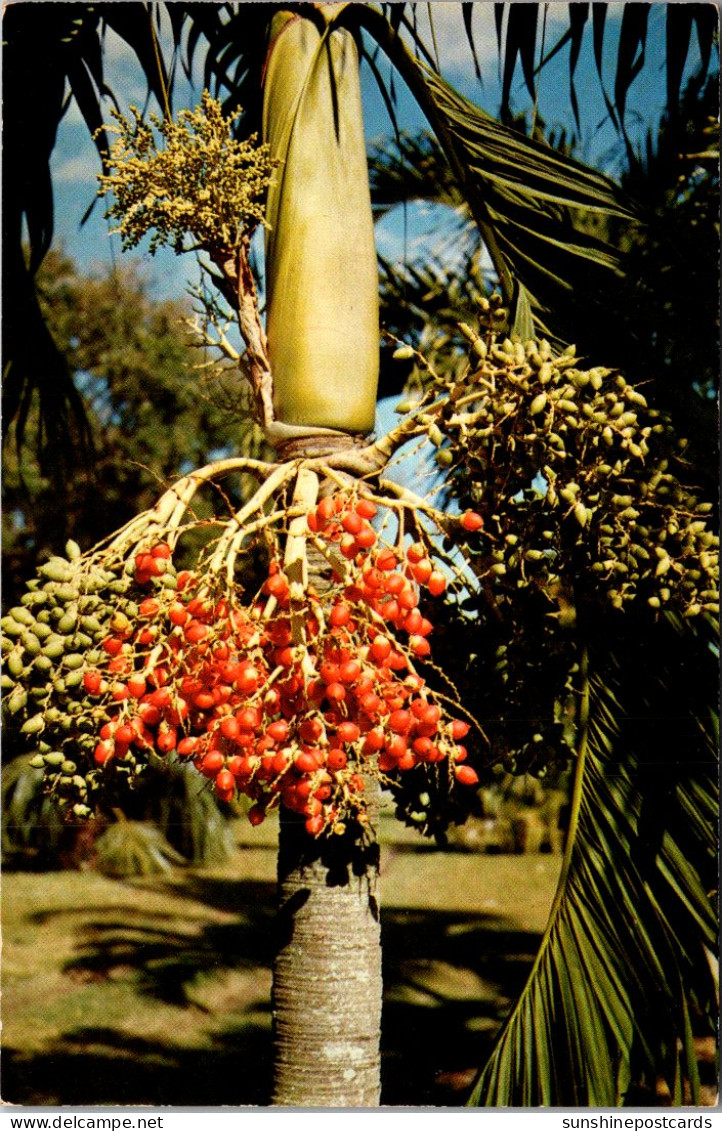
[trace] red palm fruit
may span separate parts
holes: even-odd
[[[334,496],[326,496],[320,500],[316,508],[316,515],[320,530],[336,512],[336,501]]]
[[[289,669],[293,666],[294,660],[294,655],[292,647],[277,648],[273,655],[275,665],[288,669]]]
[[[454,740],[458,741],[464,738],[468,735],[470,729],[470,725],[462,720],[454,719],[451,724],[451,735]]]
[[[413,654],[421,659],[425,656],[430,655],[431,647],[428,640],[415,633],[409,639],[409,645]]]
[[[139,704],[138,713],[142,720],[147,726],[152,727],[157,726],[161,720],[162,716],[160,708],[150,701],[150,697],[146,697],[144,701]],[[153,695],[157,694],[154,691]]]
[[[392,711],[388,718],[387,723],[390,730],[395,734],[402,735],[408,733],[411,727],[412,717],[409,711],[401,709],[397,709]]]
[[[299,772],[311,774],[320,768],[323,759],[320,756],[320,752],[312,749],[303,750],[295,754],[294,759],[294,763]]]
[[[355,536],[359,533],[363,526],[363,518],[355,511],[349,511],[342,518],[341,523],[343,530],[347,533]]]
[[[401,611],[398,603],[394,598],[390,598],[379,606],[379,611],[383,618],[390,621],[395,621],[399,618]]]
[[[329,799],[332,793],[332,786],[324,784],[314,791],[313,796],[317,801],[323,802]]]
[[[89,670],[84,673],[83,680],[84,689],[88,694],[95,695],[100,692],[101,683],[103,682],[101,673],[96,670]]]
[[[131,744],[136,736],[132,726],[128,723],[123,723],[116,728],[114,737],[116,742],[127,746]]]
[[[345,686],[339,682],[333,682],[326,687],[326,697],[332,702],[341,702],[345,700],[347,696],[347,691]]]
[[[185,736],[177,743],[177,752],[179,756],[186,757],[193,755],[196,751],[196,749],[199,739],[193,736]]]
[[[396,759],[400,758],[407,751],[407,743],[405,738],[399,734],[392,734],[386,737],[385,745],[385,749],[390,756]]]
[[[263,700],[264,708],[269,715],[273,715],[280,709],[281,701],[281,694],[277,687],[271,687],[265,694]]]
[[[150,550],[151,556],[155,559],[167,560],[171,558],[172,552],[170,545],[165,542],[159,542]]]
[[[279,776],[285,773],[293,762],[291,749],[286,748],[276,752],[273,756],[271,764],[275,776]]]
[[[370,654],[374,661],[378,663],[382,663],[387,660],[390,655],[392,648],[390,640],[385,635],[377,635],[374,639],[370,647]]]
[[[347,756],[345,752],[338,748],[331,748],[326,755],[326,764],[329,769],[336,771],[345,768],[347,761]],[[330,797],[330,788],[328,795]]]
[[[108,740],[104,740],[97,743],[94,752],[94,758],[95,764],[101,766],[105,764],[113,755],[114,750],[112,742]]]
[[[255,731],[262,725],[262,713],[257,707],[247,707],[237,712],[235,717],[238,723],[240,729],[248,731]]]
[[[233,773],[229,770],[223,767],[216,776],[216,788],[220,791],[229,791],[233,792],[235,789],[235,779]]]
[[[436,728],[440,722],[441,716],[441,709],[436,703],[425,703],[423,711],[419,717],[421,722],[427,725],[430,725]]]
[[[289,736],[290,730],[288,722],[284,720],[277,720],[269,724],[266,730],[266,736],[275,743],[282,743],[287,741]]]
[[[339,681],[346,685],[354,685],[359,678],[361,673],[361,667],[357,660],[345,660],[339,667]]]
[[[116,656],[120,653],[123,646],[123,642],[122,639],[116,636],[110,636],[103,640],[101,647],[109,656]]]
[[[317,513],[315,511],[307,514],[307,523],[309,530],[313,533],[317,533],[319,530],[319,522]]]
[[[211,710],[215,705],[213,696],[210,691],[198,691],[191,699],[193,706],[202,711]]]
[[[212,607],[206,599],[201,597],[194,597],[188,603],[187,608],[192,617],[205,620],[209,618],[212,613]]]
[[[375,517],[377,513],[377,506],[371,499],[361,498],[357,502],[355,507],[356,513],[363,518],[369,520]]]
[[[177,732],[175,727],[169,726],[165,726],[161,722],[156,737],[156,747],[159,752],[164,753],[168,753],[176,748],[177,741]]]
[[[363,550],[369,549],[374,546],[377,540],[377,534],[368,523],[364,523],[356,536],[357,545]]]
[[[235,777],[244,778],[250,777],[252,772],[252,766],[247,756],[235,755],[228,759],[227,764],[227,768]]]
[[[406,771],[414,768],[417,763],[417,759],[412,752],[407,750],[397,761],[397,768],[402,771]]]
[[[345,533],[341,537],[339,544],[339,548],[341,553],[346,559],[351,560],[355,557],[359,550],[359,546],[354,535]]]
[[[117,681],[110,685],[110,694],[114,702],[120,702],[124,701],[130,697],[130,693],[126,684]]]
[[[251,825],[255,827],[259,825],[265,820],[266,814],[265,809],[259,804],[255,804],[248,810],[248,819]]]
[[[246,661],[239,665],[240,670],[237,672],[233,681],[236,690],[243,694],[249,695],[255,693],[260,683],[261,677],[259,671],[250,662]]]
[[[305,828],[308,835],[315,837],[321,834],[325,826],[325,821],[322,814],[318,813],[307,817],[305,824]]]
[[[404,619],[403,624],[403,628],[410,635],[417,634],[423,618],[417,607],[408,612],[408,613]]]
[[[429,559],[425,557],[421,559],[418,563],[412,565],[411,572],[415,581],[422,585],[426,584],[433,571],[432,565]]]
[[[371,591],[379,589],[383,586],[383,575],[377,567],[371,566],[363,570],[362,577],[364,584],[367,590]]]
[[[394,570],[386,576],[383,583],[385,591],[390,594],[397,595],[404,589],[407,583],[402,574]]]
[[[419,760],[424,761],[429,760],[428,756],[436,750],[429,736],[420,736],[415,738],[412,743],[412,750]]]
[[[405,670],[408,666],[407,658],[400,652],[396,650],[392,650],[388,660],[388,666],[394,671],[400,671]]]
[[[395,570],[398,565],[398,561],[393,551],[387,548],[382,548],[376,556],[375,563],[377,569],[383,572],[390,572]]]
[[[219,771],[224,768],[225,760],[223,755],[220,751],[212,750],[205,754],[201,759],[198,768],[203,775],[209,778],[215,778]]]
[[[313,791],[314,786],[310,778],[303,778],[295,783],[295,792],[300,802],[305,803],[310,797]]]
[[[233,695],[232,688],[224,684],[218,684],[210,690],[216,707],[229,702]]]
[[[180,725],[181,722],[188,717],[189,711],[188,703],[182,698],[178,697],[171,706],[165,709],[164,716],[169,723],[176,726]]]
[[[383,748],[385,740],[385,733],[382,727],[377,726],[367,732],[364,739],[363,750],[363,754],[370,754],[375,753]]]
[[[435,570],[429,576],[427,583],[427,587],[430,593],[434,596],[439,596],[446,590],[446,577],[441,571]]]
[[[187,641],[192,644],[198,644],[209,635],[209,630],[208,626],[195,619],[191,619],[184,628],[184,636]]]
[[[461,517],[460,520],[461,525],[467,532],[474,532],[480,529],[483,525],[483,517],[476,512],[468,509]]]
[[[162,710],[170,704],[172,698],[170,689],[163,685],[150,693],[147,697],[147,701],[160,710]]]
[[[177,590],[180,592],[184,591],[195,579],[195,575],[191,571],[184,570],[179,573],[177,577]]]
[[[417,564],[423,560],[426,556],[426,551],[422,542],[415,542],[408,546],[406,553],[406,557],[409,563],[413,564]]]
[[[417,631],[417,634],[423,637],[428,636],[433,630],[433,625],[427,618],[422,616],[421,622]]]
[[[149,597],[141,601],[138,607],[138,615],[145,618],[153,617],[157,615],[160,609],[160,602],[155,598]]]
[[[137,643],[142,646],[146,646],[151,644],[158,638],[158,627],[154,625],[146,627],[139,632],[137,638]]]
[[[327,684],[337,682],[340,677],[340,669],[339,665],[326,659],[321,665],[319,672],[322,680]]]
[[[381,698],[374,692],[369,692],[359,698],[358,703],[360,711],[370,718],[375,717],[383,705]]]
[[[237,739],[240,728],[236,717],[232,716],[226,716],[221,721],[220,726],[220,730],[224,738],[231,741]]]
[[[467,765],[463,765],[457,767],[454,771],[455,778],[460,784],[469,785],[477,784],[479,780],[478,775],[474,769]]]
[[[127,681],[127,689],[131,696],[136,699],[140,699],[145,695],[147,688],[146,680],[141,675],[133,675]]]
[[[378,768],[382,773],[387,773],[395,770],[397,765],[397,759],[385,749],[379,753],[378,760]]]
[[[219,801],[228,803],[233,800],[235,793],[235,789],[233,788],[224,790],[220,788],[216,779],[215,788],[216,794]]]
[[[157,688],[163,687],[169,682],[170,676],[167,666],[160,665],[148,670],[147,681]]]
[[[462,745],[456,745],[451,752],[451,758],[456,762],[462,762],[466,761],[468,754],[466,747]]]
[[[402,613],[407,613],[412,610],[415,610],[419,600],[418,592],[412,586],[408,586],[400,592],[397,599]],[[404,620],[404,628],[406,626]]]
[[[354,689],[356,697],[359,698],[375,688],[375,681],[373,675],[367,673],[361,675],[356,682]]]
[[[350,617],[350,609],[344,602],[337,602],[333,607],[330,613],[329,618],[330,624],[334,627],[342,627],[348,624]]]
[[[313,744],[319,741],[323,734],[325,729],[321,720],[316,717],[310,717],[303,720],[299,727],[299,736],[303,742]]]
[[[357,741],[360,736],[360,730],[357,724],[349,720],[340,723],[336,732],[336,737],[343,743],[351,743]]]

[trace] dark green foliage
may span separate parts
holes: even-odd
[[[60,550],[70,536],[87,548],[153,503],[171,478],[204,464],[215,454],[243,447],[249,439],[241,377],[197,367],[206,360],[201,350],[193,347],[180,321],[191,312],[182,302],[154,303],[137,274],[125,268],[98,278],[81,277],[68,259],[51,252],[38,275],[38,290],[44,317],[73,376],[74,386],[82,398],[97,455],[93,469],[78,467],[67,481],[46,475],[33,457],[31,443],[18,452],[12,443],[5,450],[3,530],[6,559],[5,603],[14,603],[20,580],[44,552]],[[28,418],[28,441],[39,424],[36,409]]]

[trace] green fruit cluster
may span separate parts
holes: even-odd
[[[454,489],[484,517],[485,536],[472,551],[474,569],[495,600],[505,602],[526,585],[542,590],[559,616],[572,618],[580,602],[593,600],[617,611],[642,602],[654,611],[669,610],[687,618],[719,612],[718,538],[709,525],[712,504],[703,502],[683,483],[685,446],[662,413],[648,407],[645,397],[619,373],[602,367],[582,368],[572,346],[557,357],[548,342],[499,340],[491,330],[483,338],[464,326],[471,345],[471,367],[464,379],[440,382],[443,392],[432,422],[445,441],[439,452],[450,467]]]
[[[102,650],[102,643],[124,618],[129,623],[138,616],[138,587],[133,580],[134,562],[99,554],[82,557],[78,545],[71,541],[66,546],[66,557],[55,556],[39,567],[38,576],[30,580],[19,604],[2,617],[2,673],[3,712],[12,717],[29,746],[37,751],[30,765],[44,771],[45,785],[63,810],[80,818],[89,816],[99,774],[94,771],[79,773],[79,768],[91,764],[99,726],[108,720],[106,711],[84,691],[84,672],[108,658]],[[133,777],[135,767],[130,759],[117,772]],[[175,581],[172,570],[160,580],[171,587]]]

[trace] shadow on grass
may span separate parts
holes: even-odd
[[[476,1070],[484,1063],[501,1019],[523,984],[540,938],[536,933],[508,930],[509,924],[493,915],[391,909],[382,912],[385,992],[382,1043],[383,1105],[455,1106],[465,1102]],[[29,1054],[7,1047],[3,1053],[3,1099],[22,1104],[162,1104],[174,1106],[267,1105],[270,1099],[272,1054],[270,1028],[258,1024],[259,1009],[268,1010],[271,1003],[254,1001],[242,1004],[199,1048],[178,1047],[169,1032],[167,1042],[134,1038],[114,1028],[74,1028],[45,1050]],[[162,895],[165,890],[234,915],[228,923],[211,923],[177,914],[157,913],[130,905],[107,908],[89,921],[86,911],[78,925],[78,950],[65,970],[72,979],[100,981],[120,976],[133,982],[135,992],[175,1006],[198,1008],[197,985],[210,973],[270,968],[274,951],[275,885],[189,876],[182,885],[147,884]],[[40,913],[35,921],[78,911]]]

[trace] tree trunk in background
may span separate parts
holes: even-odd
[[[264,138],[280,165],[268,196],[266,256],[267,334],[274,389],[275,425],[268,431],[281,459],[326,455],[353,444],[374,425],[379,360],[378,277],[361,106],[358,53],[350,32],[324,30],[335,9],[330,5],[305,17],[281,11],[274,17],[264,83]],[[274,1106],[375,1107],[380,1099],[381,958],[378,901],[377,783],[366,782],[372,817],[363,845],[349,834],[312,838],[297,815],[282,810],[279,851],[279,942],[273,977],[275,1043]],[[310,565],[316,591],[323,593],[323,567]]]

